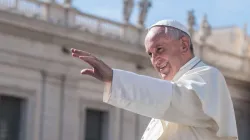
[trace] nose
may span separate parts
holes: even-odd
[[[160,59],[160,57],[154,54],[152,54],[151,59],[152,64],[157,64],[157,63]]]
[[[155,59],[155,54],[152,53],[151,58],[151,62],[154,63]]]

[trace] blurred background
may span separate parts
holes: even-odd
[[[82,49],[93,53],[112,67],[131,71],[140,74],[158,77],[152,67],[145,51],[143,43],[147,27],[159,20],[166,19],[175,19],[186,25],[191,33],[196,55],[207,63],[216,67],[221,70],[225,77],[233,99],[237,121],[239,140],[250,140],[250,43],[248,25],[250,21],[249,0],[214,0],[206,1],[190,0],[185,2],[178,0],[93,0],[89,1],[79,0],[0,0],[0,140],[139,140],[143,133],[150,119],[103,103],[102,100],[103,84],[92,78],[80,75],[80,70],[89,66],[71,57],[70,48]]]

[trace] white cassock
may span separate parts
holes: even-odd
[[[138,114],[153,118],[150,122],[142,138],[144,140],[236,140],[238,136],[233,105],[227,85],[223,76],[220,71],[213,67],[206,65],[199,58],[195,57],[184,65],[175,76],[172,81],[163,80],[141,75],[126,71],[114,69],[112,83],[106,83],[103,99],[106,103]]]

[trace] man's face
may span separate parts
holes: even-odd
[[[165,27],[155,27],[151,28],[147,35],[145,39],[145,45],[146,51],[149,55],[151,60],[151,62],[156,71],[159,73],[162,78],[163,79],[168,80],[172,80],[175,75],[179,70],[184,63],[183,48],[183,44],[182,40],[174,39],[171,35],[167,35],[165,32]]]

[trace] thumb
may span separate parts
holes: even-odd
[[[95,77],[94,72],[94,70],[92,69],[83,69],[82,71],[81,69],[81,74],[85,74],[88,75]]]

